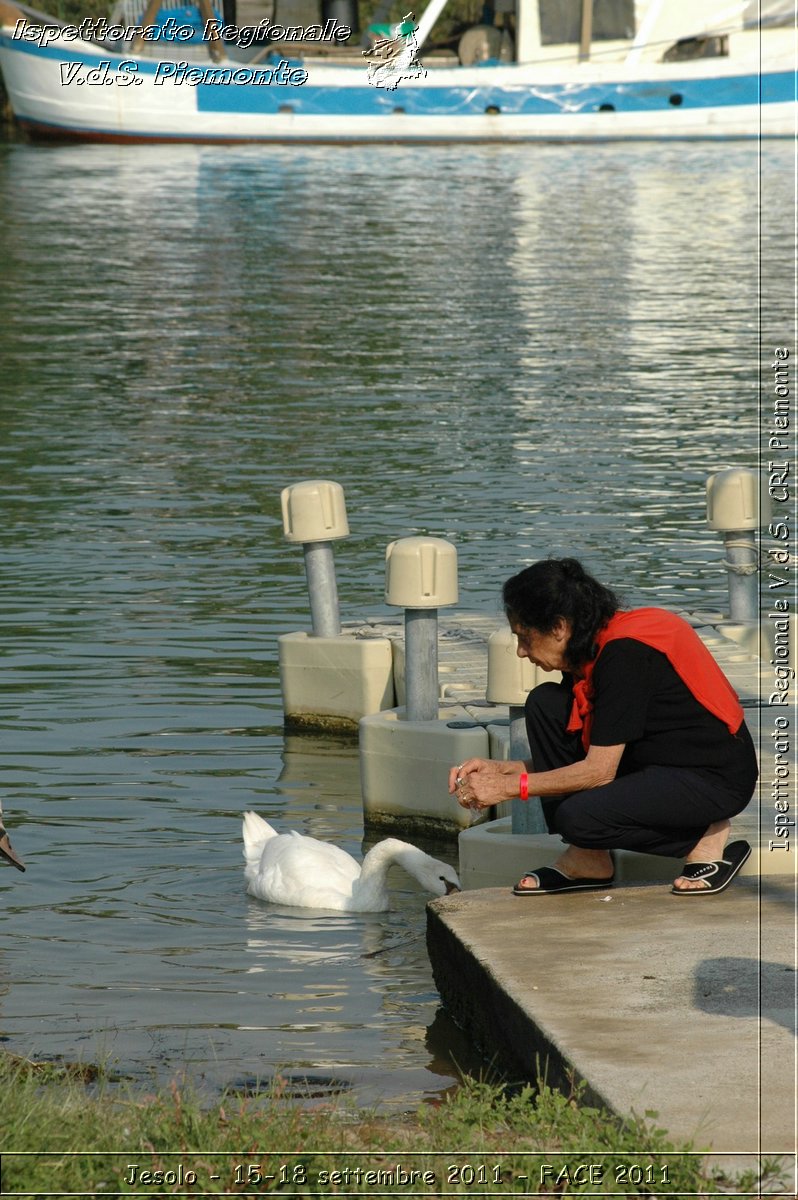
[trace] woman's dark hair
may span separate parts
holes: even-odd
[[[505,612],[509,622],[544,633],[550,633],[560,618],[565,618],[572,625],[572,633],[564,652],[571,669],[577,669],[595,656],[594,641],[596,634],[620,608],[617,596],[587,573],[578,560],[571,558],[542,560],[526,568],[508,580],[503,587],[502,595]]]

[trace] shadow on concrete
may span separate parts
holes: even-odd
[[[694,1006],[706,1013],[740,1018],[759,1017],[773,1021],[796,1034],[796,987],[798,975],[793,967],[787,964],[740,957],[720,957],[705,960],[697,967],[694,980],[693,997]]]
[[[788,874],[782,876],[763,876],[753,882],[758,882],[759,893],[761,900],[769,904],[773,903],[787,907],[790,911],[794,911],[796,900],[796,880],[792,875]],[[740,882],[745,886],[750,881],[744,880]]]

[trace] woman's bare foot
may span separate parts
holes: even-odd
[[[615,871],[609,851],[586,849],[572,846],[568,846],[564,852],[552,865],[568,877],[573,879],[578,878],[604,880],[611,879]],[[517,886],[522,890],[535,890],[538,886],[536,881],[526,875]]]
[[[710,825],[703,836],[688,854],[685,863],[698,862],[707,863],[721,860],[728,838],[730,830],[730,820],[723,820]],[[683,890],[705,889],[706,885],[699,879],[690,879],[680,875],[674,882],[674,887]]]

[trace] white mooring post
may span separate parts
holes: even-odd
[[[342,486],[329,480],[309,480],[284,488],[281,497],[284,534],[289,543],[302,544],[311,611],[312,631],[289,632],[278,636],[280,680],[286,727],[329,731],[354,732],[363,717],[389,709],[395,702],[391,640],[383,637],[360,638],[355,630],[342,633],[332,542],[347,536],[349,530]]]
[[[760,477],[755,471],[741,468],[730,468],[713,474],[707,481],[707,519],[709,528],[721,532],[724,538],[726,555],[725,564],[728,572],[729,612],[732,622],[753,623],[759,620],[759,557],[755,534],[760,522]]]
[[[340,616],[332,541],[348,536],[349,532],[343,488],[334,481],[312,480],[286,487],[281,494],[284,535],[289,542],[302,544],[311,611],[313,636],[330,638],[339,636],[341,632]]]
[[[540,681],[537,667],[528,660],[517,656],[517,637],[508,629],[494,632],[488,640],[488,678],[486,698],[489,702],[509,706],[509,758],[527,761],[531,756],[525,721],[525,702],[528,694]],[[539,798],[531,796],[528,801],[512,800],[512,833],[534,834],[545,833],[547,829]],[[553,673],[550,678],[556,678],[559,673]]]
[[[472,813],[459,807],[446,786],[450,767],[472,757],[490,757],[490,739],[487,729],[473,720],[464,706],[448,702],[441,706],[438,676],[438,608],[458,603],[457,554],[454,545],[443,539],[419,536],[400,539],[386,547],[386,603],[405,609],[404,680],[404,705],[363,718],[359,726],[362,795],[365,822],[396,829],[400,837],[414,828],[454,832],[469,826]],[[401,677],[401,647],[394,646],[394,661]]]
[[[411,721],[436,721],[439,713],[438,650],[438,608],[458,603],[457,555],[455,547],[444,539],[429,537],[408,537],[393,542],[386,548],[386,603],[405,609],[405,666],[406,720]]]

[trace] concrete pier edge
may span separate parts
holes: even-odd
[[[430,902],[427,909],[427,946],[436,986],[448,1012],[490,1062],[504,1070],[509,1079],[569,1088],[573,1079],[585,1083],[584,1099],[624,1118],[655,1113],[654,1123],[678,1144],[690,1143],[709,1168],[735,1175],[778,1159],[790,1197],[796,1189],[795,1084],[796,1073],[794,916],[795,880],[771,876],[765,885],[739,879],[720,896],[695,900],[672,896],[663,885],[632,885],[563,896],[515,897],[510,888],[485,888]]]

